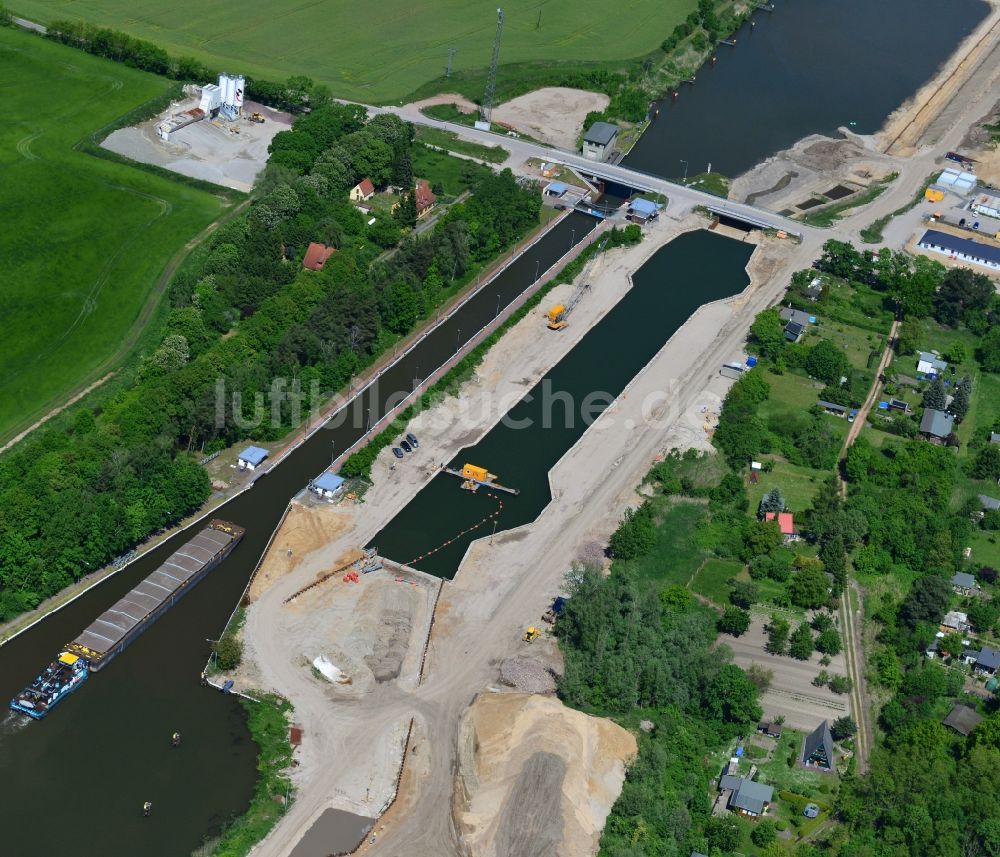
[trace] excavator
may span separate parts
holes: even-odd
[[[255,123],[262,124],[266,121],[264,116],[260,112],[255,112],[247,117],[250,122]]]
[[[588,277],[592,274],[596,262],[603,254],[610,236],[605,236],[598,247],[596,252],[588,262],[580,276],[579,280],[580,284],[567,304],[557,304],[551,307],[546,314],[548,330],[563,330],[568,324],[568,317],[590,285]]]

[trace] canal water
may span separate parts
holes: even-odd
[[[622,163],[628,167],[672,179],[682,178],[687,160],[689,176],[705,171],[710,163],[713,170],[733,178],[806,136],[817,133],[836,137],[840,125],[864,135],[876,132],[891,113],[920,88],[989,12],[987,4],[978,0],[787,0],[774,0],[774,13],[759,11],[735,35],[736,47],[718,45],[716,65],[707,64],[697,72],[695,85],[681,84],[678,99],[664,98],[658,116]]]
[[[172,857],[188,854],[223,823],[246,808],[254,789],[256,755],[239,702],[200,685],[199,674],[209,654],[209,640],[218,636],[291,497],[330,464],[332,454],[346,449],[361,436],[368,421],[378,422],[392,393],[409,390],[455,353],[457,343],[466,342],[530,284],[597,224],[594,219],[574,212],[383,375],[379,383],[361,395],[350,421],[318,432],[250,490],[219,509],[216,514],[246,527],[247,534],[228,559],[122,654],[59,705],[47,719],[38,722],[0,710],[0,827],[4,853],[107,857],[112,854]],[[0,699],[4,704],[46,666],[64,645],[197,531],[193,530],[166,543],[0,649]],[[169,738],[175,730],[182,734],[182,746],[172,749]],[[142,803],[153,801],[152,817],[142,818]]]
[[[486,468],[497,476],[497,483],[519,489],[517,496],[481,488],[474,494],[461,489],[461,479],[441,472],[372,540],[381,555],[448,579],[454,575],[470,542],[492,533],[494,521],[498,533],[533,521],[551,499],[547,473],[588,428],[587,413],[592,423],[700,305],[740,293],[750,281],[744,269],[755,246],[703,230],[686,233],[663,247],[633,277],[634,286],[506,416],[473,446],[457,454],[448,465],[457,470],[466,462]],[[539,335],[560,335],[544,330]]]

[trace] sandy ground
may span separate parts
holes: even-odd
[[[920,146],[937,143],[943,133],[951,128],[973,96],[972,90],[988,87],[994,76],[990,69],[995,61],[992,57],[997,51],[997,40],[1000,35],[1000,1],[988,0],[992,8],[980,25],[957,49],[931,80],[889,117],[882,129],[875,136],[879,150],[899,155],[914,154]]]
[[[156,126],[164,119],[176,113],[198,106],[198,98],[190,98],[173,104],[160,115],[137,126],[116,130],[103,141],[102,146],[110,150],[143,163],[153,164],[184,175],[243,191],[251,190],[257,175],[263,170],[268,158],[268,146],[275,134],[291,127],[291,116],[252,102],[245,103],[244,113],[261,112],[267,119],[260,125],[244,119],[234,123],[206,119],[174,132],[169,142],[162,141],[156,134]],[[239,127],[239,134],[230,133],[229,126]]]
[[[819,664],[820,653],[814,652],[810,660],[802,661],[786,656],[778,656],[767,653],[764,647],[767,637],[764,631],[765,617],[755,616],[748,633],[736,638],[724,634],[719,640],[733,651],[734,662],[744,668],[756,663],[774,672],[771,687],[760,697],[765,719],[772,719],[784,715],[787,727],[810,732],[824,719],[833,720],[850,712],[848,695],[836,695],[827,688],[812,686],[812,680],[823,668],[830,674],[847,675],[847,664],[843,653],[831,658],[831,664],[825,668]],[[792,622],[793,630],[798,623]]]
[[[555,698],[528,694],[486,694],[478,696],[461,722],[458,745],[459,766],[455,792],[455,820],[463,850],[472,857],[574,857],[595,852],[607,814],[622,788],[626,763],[637,751],[635,736],[611,721],[592,717],[568,708]]]
[[[405,687],[406,666],[397,680],[372,682],[357,665],[371,649],[349,629],[330,631],[358,648],[337,652],[330,641],[324,651],[354,660],[343,665],[359,685],[350,689],[323,687],[303,665],[305,656],[318,652],[302,642],[347,620],[324,601],[297,606],[293,614],[281,600],[380,529],[426,482],[439,463],[479,437],[629,289],[628,275],[669,239],[704,222],[694,215],[663,217],[640,246],[612,252],[588,278],[592,284],[562,333],[550,335],[542,327],[541,310],[526,317],[494,348],[459,398],[449,399],[417,417],[413,427],[425,440],[417,452],[391,471],[395,460],[385,453],[374,463],[373,482],[352,526],[264,590],[248,612],[245,632],[258,681],[294,700],[296,720],[306,728],[296,775],[300,793],[276,831],[257,850],[260,855],[286,855],[322,810],[331,805],[372,816],[395,780],[384,744],[412,715],[417,734],[403,769],[400,799],[376,827],[377,842],[365,850],[385,855],[459,854],[451,811],[460,722],[472,698],[486,688],[499,687],[500,663],[527,650],[520,638],[526,625],[536,623],[562,585],[563,574],[584,543],[607,540],[625,506],[636,503],[635,487],[652,462],[668,448],[707,444],[706,414],[718,405],[730,382],[718,375],[717,367],[741,353],[747,324],[756,312],[773,302],[791,270],[807,264],[815,249],[767,238],[750,262],[753,284],[737,298],[705,306],[676,334],[610,409],[549,473],[555,499],[532,525],[472,545],[454,582],[444,585],[431,633],[423,682]],[[667,399],[650,413],[643,404],[651,394],[667,390]],[[564,284],[545,303],[563,300],[574,287]],[[419,432],[437,420],[451,424],[439,431]],[[349,589],[345,584],[315,588],[317,594]],[[454,419],[463,410],[478,415],[470,422]],[[364,577],[357,588],[372,586]]]
[[[493,119],[528,135],[537,140],[568,150],[575,150],[588,112],[605,110],[610,101],[609,97],[603,94],[562,87],[546,87],[515,98],[494,108],[492,112]]]

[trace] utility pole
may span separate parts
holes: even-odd
[[[540,30],[541,24],[542,15],[542,11],[543,10],[539,9],[538,16],[536,24],[536,31]]]
[[[501,40],[504,18],[503,8],[497,8],[497,25],[493,48],[492,58],[485,89],[484,96],[480,111],[481,121],[488,126],[491,120],[491,113],[495,92],[497,71],[499,60]]]
[[[452,63],[453,57],[457,49],[453,48],[448,48],[448,57],[446,73],[446,78],[450,78],[452,69]]]

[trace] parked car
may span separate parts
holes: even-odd
[[[404,456],[403,450],[398,447],[393,447],[392,452],[395,457],[401,460]]]
[[[412,452],[412,448],[410,444],[409,444],[407,440],[402,440],[399,444],[401,448],[402,448],[404,452],[408,453]]]
[[[412,433],[407,433],[406,438],[410,445],[415,449],[419,447],[419,443],[417,437]]]

